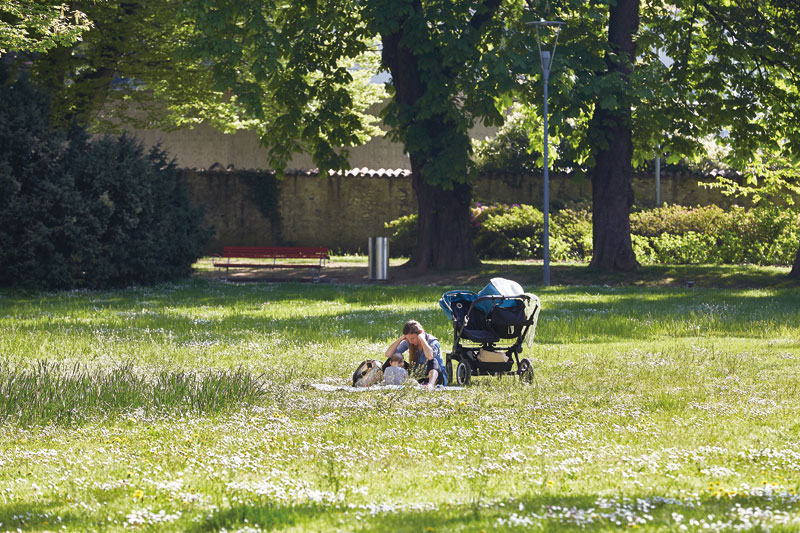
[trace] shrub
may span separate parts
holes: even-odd
[[[634,249],[638,260],[643,263],[716,264],[736,264],[787,265],[792,263],[800,240],[800,213],[772,206],[747,210],[736,206],[727,211],[715,206],[688,208],[680,206],[671,206],[631,214]]]
[[[747,210],[738,206],[726,211],[716,206],[697,207],[670,206],[650,210],[634,212],[631,216],[633,249],[641,264],[738,264],[787,265],[793,262],[800,239],[800,213],[772,206]],[[543,214],[529,205],[476,204],[472,211],[475,249],[481,258],[542,258]],[[592,226],[590,213],[587,209],[566,208],[554,212],[551,217],[550,232],[550,256],[555,261],[588,261],[592,252]],[[403,254],[413,251],[416,216],[402,218],[386,225],[395,231],[395,239],[404,243]]]
[[[482,211],[481,216],[485,215],[485,219],[479,223],[474,240],[476,251],[481,258],[520,258],[524,259],[542,256],[543,213],[528,205],[516,205],[511,207],[499,206]],[[480,222],[480,216],[473,219]]]
[[[394,220],[387,223],[383,226],[390,232],[389,243],[389,252],[391,257],[409,257],[416,247],[417,215],[411,214]]]
[[[485,205],[477,202],[472,211],[472,222],[474,229],[473,240],[477,254],[482,258],[542,258],[543,213],[529,205],[509,205],[501,204]],[[592,232],[589,212],[585,210],[575,210],[563,209],[551,217],[551,257],[557,261],[583,260],[591,256]],[[384,225],[391,232],[390,249],[393,257],[410,255],[416,244],[416,215],[407,215]]]
[[[553,214],[551,218],[551,258],[557,261],[586,261],[591,258],[593,250],[593,231],[590,211],[583,209],[561,209]]]
[[[633,211],[630,217],[632,234],[653,237],[666,233],[675,234],[682,234],[692,231],[698,233],[715,233],[726,230],[730,222],[728,216],[724,210],[717,206],[706,206],[691,208],[678,205],[672,205],[641,211]]]
[[[97,288],[169,280],[188,274],[210,232],[201,228],[201,212],[189,206],[188,197],[177,179],[175,166],[162,150],[154,149],[146,155],[141,146],[128,137],[107,137],[91,142],[83,129],[74,127],[67,135],[52,129],[47,120],[48,105],[43,95],[24,79],[2,86],[0,98],[0,258],[5,267],[0,272],[0,284],[70,289],[80,287]]]

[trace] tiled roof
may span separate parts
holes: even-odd
[[[335,171],[331,170],[327,173],[331,176],[337,175],[339,176],[356,177],[373,177],[377,178],[394,177],[406,177],[411,175],[411,171],[407,169],[372,169],[365,167],[360,168],[356,168],[345,171]],[[232,164],[226,167],[216,162],[207,169],[203,168],[192,169],[202,172],[207,171],[221,172],[222,171],[233,172],[237,170],[272,172],[263,170],[251,169],[236,169]],[[284,173],[288,176],[317,176],[321,173],[318,168],[312,169],[287,169]]]
[[[343,173],[342,171],[329,171],[329,175],[343,175],[351,177],[361,176],[362,177],[405,177],[411,175],[411,171],[406,169],[387,169],[381,168],[376,170],[365,167],[359,168],[351,169]]]

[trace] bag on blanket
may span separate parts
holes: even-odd
[[[353,375],[353,387],[368,387],[380,383],[383,378],[382,364],[376,360],[366,360],[359,365]]]

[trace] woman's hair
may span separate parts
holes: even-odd
[[[412,334],[420,334],[424,331],[420,323],[415,320],[408,320],[403,327],[403,335]],[[418,362],[420,348],[408,342],[409,346],[409,357],[408,359],[410,363],[414,364]]]
[[[404,324],[402,332],[404,336],[405,335],[410,333],[413,334],[419,334],[423,332],[423,328],[419,322],[415,320],[409,320]]]

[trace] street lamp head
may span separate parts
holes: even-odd
[[[539,49],[543,72],[545,76],[549,76],[550,68],[555,55],[559,34],[566,22],[560,21],[552,21],[541,20],[527,23],[535,27],[536,29],[537,45]],[[552,52],[546,50],[542,52],[540,29],[549,31],[554,35]]]
[[[541,20],[537,21],[529,22],[528,24],[539,27],[553,26],[558,27],[565,25],[566,23],[562,21],[552,21]]]

